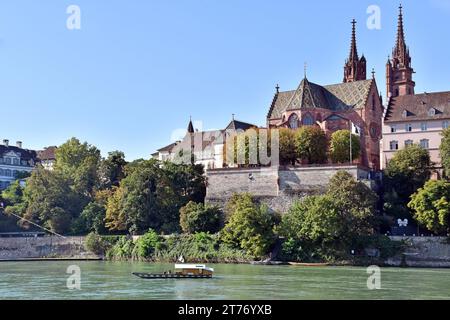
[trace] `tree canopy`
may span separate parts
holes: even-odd
[[[411,196],[411,200],[408,205],[409,208],[413,210],[415,219],[422,225],[431,231],[441,235],[446,235],[450,234],[450,182],[441,180],[439,181],[431,180],[426,182],[423,188],[418,189],[418,191]]]
[[[346,163],[350,162],[350,130],[340,130],[333,133],[331,137],[330,148],[330,156],[331,160],[335,163]],[[360,137],[352,133],[352,140],[351,138],[352,146],[352,160],[357,160],[360,156],[361,148],[360,141]]]

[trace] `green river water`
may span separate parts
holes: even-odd
[[[381,268],[381,290],[368,290],[366,268],[346,267],[316,267],[278,266],[228,265],[210,265],[216,269],[214,279],[144,280],[133,276],[131,272],[160,272],[174,268],[171,264],[159,264],[116,262],[2,262],[0,266],[0,299],[174,299],[347,299],[450,299],[450,269],[415,269]],[[81,290],[69,290],[66,285],[69,276],[66,272],[69,265],[79,265],[81,272]]]

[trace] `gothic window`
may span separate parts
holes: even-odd
[[[425,149],[429,149],[429,141],[428,139],[424,139],[420,141],[420,143],[421,147]]]
[[[445,129],[449,128],[449,122],[450,121],[447,120],[443,121],[442,126],[443,129]]]
[[[398,141],[390,141],[390,150],[398,150]]]
[[[413,145],[413,141],[411,140],[406,140],[405,143],[405,147],[412,146]]]
[[[295,113],[291,115],[289,119],[289,127],[292,129],[297,129],[299,126],[299,119],[297,115],[297,113],[296,115]]]
[[[314,120],[312,116],[308,114],[303,118],[303,125],[308,126],[310,126],[314,124]]]

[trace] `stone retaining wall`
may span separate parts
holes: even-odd
[[[298,167],[294,168],[282,167],[256,168],[247,168],[241,169],[237,168],[208,170],[207,175],[208,186],[207,187],[206,202],[218,205],[222,207],[234,193],[242,193],[246,192],[250,193],[261,202],[267,204],[271,209],[282,213],[287,211],[293,201],[306,195],[311,194],[322,193],[330,180],[338,171],[343,170],[348,172],[359,180],[368,180],[368,171],[358,166],[317,166],[315,167]]]
[[[38,258],[56,258],[79,259],[95,259],[97,256],[87,251],[84,247],[84,241],[85,237],[68,237],[64,238],[52,236],[46,237],[36,237],[24,238],[20,237],[16,238],[0,238],[0,260],[6,260]]]
[[[445,267],[446,268],[450,268],[450,243],[446,237],[405,237],[394,236],[390,239],[397,241],[405,240],[407,247],[404,254],[388,259],[385,263],[390,266],[426,267],[439,268]]]

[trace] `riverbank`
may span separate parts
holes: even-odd
[[[179,235],[167,237],[163,243],[154,244],[155,247],[147,247],[138,242],[139,237],[130,238],[124,237],[118,237],[113,241],[108,240],[110,248],[103,248],[104,252],[95,252],[87,247],[87,237],[64,237],[12,238],[0,238],[0,262],[15,261],[23,262],[44,261],[94,261],[104,259],[114,261],[142,261],[158,263],[174,263],[182,255],[186,261],[194,263],[258,264],[263,265],[281,265],[288,264],[288,261],[279,261],[275,258],[272,262],[257,261],[243,251],[232,248],[221,243],[213,236],[208,237]],[[390,237],[395,241],[403,241],[406,245],[405,252],[383,260],[378,257],[367,257],[329,263],[330,266],[365,266],[373,264],[392,267],[441,268],[450,268],[450,244],[447,238],[439,237]]]

